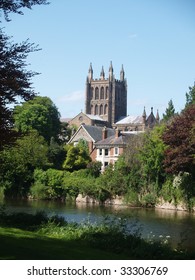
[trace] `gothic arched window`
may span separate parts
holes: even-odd
[[[108,105],[106,104],[104,108],[104,113],[105,115],[108,114]]]
[[[93,105],[91,105],[91,114],[93,114]]]
[[[95,115],[98,115],[98,105],[95,105]]]
[[[107,86],[106,88],[106,94],[105,98],[108,99],[109,88]]]
[[[100,98],[103,99],[104,99],[104,89],[105,88],[101,87]]]
[[[95,98],[96,100],[99,99],[99,88],[97,86],[95,89]]]
[[[103,115],[103,105],[101,103],[100,108],[100,115]]]

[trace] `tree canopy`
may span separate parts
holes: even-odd
[[[168,121],[169,119],[175,115],[175,109],[173,104],[172,99],[168,102],[168,107],[166,109],[165,114],[163,114],[163,119],[164,121]]]
[[[22,15],[23,15],[22,9],[25,8],[31,9],[33,7],[31,6],[37,5],[48,4],[50,3],[46,0],[1,0],[0,6],[0,10],[2,10],[4,14],[6,20],[8,21],[10,20],[8,16],[11,13],[16,13]]]
[[[192,104],[195,104],[195,82],[193,87],[189,87],[189,91],[190,92],[186,93],[186,106],[185,104],[186,107]]]
[[[54,139],[58,139],[59,134],[61,129],[60,122],[60,114],[57,108],[50,98],[38,96],[31,100],[24,103],[20,106],[16,106],[14,110],[14,114],[15,128],[20,132],[25,133],[35,128],[39,133],[49,143],[52,137],[54,137]]]
[[[195,139],[194,135],[195,129],[195,104],[192,105],[187,107],[180,115],[176,116],[168,126],[163,135],[163,141],[168,147],[165,152],[165,158],[164,163],[166,172],[178,175],[179,172],[188,172],[195,176]]]
[[[0,149],[14,138],[15,134],[12,129],[13,125],[12,113],[12,109],[13,105],[19,102],[25,101],[33,98],[36,94],[33,89],[31,80],[33,76],[38,73],[31,71],[27,69],[27,65],[26,60],[29,54],[30,53],[38,50],[38,48],[35,44],[31,43],[27,40],[19,44],[12,42],[10,37],[4,33],[2,28],[0,28],[0,136]],[[31,9],[33,5],[47,4],[47,0],[0,0],[0,16],[4,14],[6,20],[9,21],[8,15],[12,12],[14,13],[23,14],[21,8],[27,8]]]

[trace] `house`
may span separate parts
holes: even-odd
[[[122,154],[124,150],[131,138],[140,133],[142,133],[138,131],[134,131],[130,132],[130,131],[121,132],[117,129],[113,129],[105,127],[101,127],[85,125],[81,125],[71,138],[68,144],[72,144],[77,145],[80,139],[84,140],[88,143],[89,151],[92,161],[100,161],[102,164],[102,173],[108,165],[113,164],[117,161],[118,157]]]
[[[71,138],[68,143],[69,144],[73,143],[75,145],[82,139],[86,141],[88,144],[90,156],[91,156],[92,160],[96,160],[96,152],[95,143],[101,140],[111,136],[115,134],[115,130],[111,128],[102,127],[89,125],[84,125],[82,124],[74,134]]]
[[[116,128],[115,133],[115,134],[109,137],[107,137],[95,143],[96,155],[96,161],[100,161],[102,164],[102,172],[104,171],[106,167],[110,164],[114,165],[118,158],[124,151],[128,143],[131,139],[132,138],[140,132],[121,132],[117,129]]]

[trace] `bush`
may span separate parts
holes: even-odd
[[[157,199],[155,194],[151,193],[148,193],[142,197],[142,201],[141,201],[144,206],[149,207],[154,207],[156,203],[156,201]]]

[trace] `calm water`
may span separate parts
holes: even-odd
[[[195,214],[190,214],[186,212],[182,211],[165,210],[132,208],[127,208],[107,206],[101,206],[81,204],[67,204],[59,202],[49,201],[6,201],[7,210],[14,212],[19,212],[23,211],[29,213],[35,213],[38,211],[45,211],[48,215],[52,215],[56,214],[63,217],[68,221],[80,222],[89,218],[91,222],[100,221],[104,216],[111,215],[115,215],[118,217],[125,215],[127,218],[129,226],[131,226],[136,223],[137,227],[140,228],[142,236],[145,238],[166,238],[175,247],[181,240],[185,240],[183,245],[190,250],[195,251]]]

